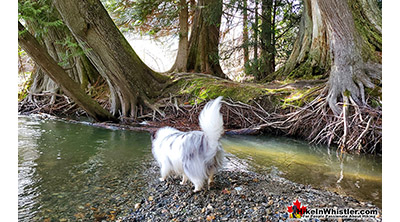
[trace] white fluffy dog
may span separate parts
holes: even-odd
[[[164,181],[171,172],[182,176],[182,185],[189,179],[195,186],[194,192],[200,191],[203,186],[204,181],[208,178],[208,190],[213,179],[213,176],[223,163],[224,153],[219,140],[224,131],[222,115],[220,111],[222,96],[216,99],[211,101],[206,104],[199,117],[199,125],[203,131],[182,132],[176,129],[169,127],[165,127],[158,130],[152,140],[152,152],[161,169],[161,176],[160,181]]]

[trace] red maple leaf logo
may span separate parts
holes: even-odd
[[[301,218],[302,216],[306,211],[306,206],[301,206],[301,202],[298,201],[298,199],[296,199],[292,206],[288,206],[288,211],[290,214],[290,218]]]

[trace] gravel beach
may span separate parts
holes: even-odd
[[[180,185],[181,177],[171,177],[166,181],[162,182],[158,181],[159,169],[154,161],[145,173],[148,179],[148,187],[141,201],[137,202],[127,215],[120,216],[118,221],[290,221],[295,219],[289,219],[288,206],[292,206],[296,199],[309,209],[314,208],[324,208],[337,210],[346,208],[375,210],[379,211],[377,217],[365,218],[361,221],[381,221],[381,209],[368,202],[361,202],[353,198],[295,183],[278,176],[264,175],[246,170],[244,165],[240,166],[240,160],[231,156],[226,167],[214,176],[214,183],[208,191],[206,185],[199,193],[193,193],[193,186],[189,181],[184,185]],[[334,218],[336,219],[318,218],[306,219],[302,217],[302,221],[358,221],[356,219]]]

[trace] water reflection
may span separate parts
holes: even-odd
[[[36,183],[34,176],[36,172],[36,165],[35,161],[39,156],[40,154],[37,148],[36,140],[40,137],[41,133],[40,129],[40,123],[33,121],[29,121],[29,119],[24,119],[18,122],[19,131],[23,131],[25,134],[19,134],[18,141],[19,150],[18,159],[18,203],[20,210],[19,216],[26,215],[26,219],[32,219],[30,211],[34,211],[35,200],[40,194],[37,187],[31,185]]]
[[[244,159],[257,171],[263,173],[270,173],[279,175],[293,181],[303,184],[309,184],[315,187],[326,189],[337,192],[341,194],[349,195],[365,201],[373,201],[374,204],[381,206],[382,176],[381,157],[368,155],[347,155],[337,156],[336,152],[323,146],[310,145],[305,142],[283,137],[276,137],[260,136],[251,138],[246,136],[228,136],[223,141],[224,149]]]
[[[141,173],[146,164],[142,164],[143,160],[150,160],[151,153],[148,134],[123,131],[114,131],[96,128],[79,124],[69,124],[57,121],[30,120],[26,117],[19,117],[19,219],[25,221],[49,219],[78,219],[86,214],[89,210],[114,207],[116,208],[124,202],[131,202],[135,203],[138,192],[144,187],[144,178]]]

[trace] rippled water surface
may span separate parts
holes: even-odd
[[[132,209],[137,202],[141,199],[140,195],[146,187],[147,175],[144,174],[144,169],[150,166],[152,159],[149,133],[102,129],[81,124],[74,124],[51,120],[42,120],[37,118],[20,116],[18,124],[19,128],[18,177],[18,209],[20,221],[42,221],[46,219],[51,219],[56,221],[68,219],[72,221],[85,218],[86,213],[99,211],[103,208],[120,210],[121,206],[127,209]],[[303,142],[285,138],[240,136],[226,136],[222,141],[225,150],[243,159],[253,169],[261,173],[273,173],[296,182],[334,191],[353,196],[361,200],[370,200],[381,207],[381,159],[377,157],[359,155],[355,156],[347,155],[342,158],[337,157],[336,152],[320,146],[311,146]]]

